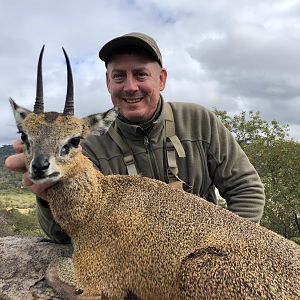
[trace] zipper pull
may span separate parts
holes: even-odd
[[[148,136],[145,136],[144,139],[144,145],[148,148],[149,143],[149,139]]]

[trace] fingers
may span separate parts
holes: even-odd
[[[8,157],[5,161],[5,167],[12,171],[20,172],[24,173],[26,170],[25,160],[24,155],[23,153],[17,153],[19,154],[12,155]]]
[[[36,184],[32,182],[29,178],[28,172],[23,173],[22,186],[27,188],[36,195],[40,197],[45,200],[47,200],[47,189],[56,183],[42,184]]]
[[[49,187],[48,185],[44,185],[40,184],[39,185],[35,184],[31,184],[33,185],[28,186],[28,189],[33,193],[44,200],[48,201],[47,200],[47,188]]]
[[[17,154],[9,156],[5,161],[5,165],[9,170],[14,171],[20,172],[24,172],[26,171],[25,160],[23,152],[23,142],[19,139],[14,142],[13,147]]]
[[[17,154],[18,153],[22,153],[23,151],[23,144],[22,140],[19,139],[15,141],[13,145],[13,147]]]
[[[19,139],[14,142],[13,147],[17,154],[9,156],[5,161],[5,165],[9,170],[23,173],[22,183],[23,187],[25,187],[38,196],[45,200],[47,200],[47,189],[55,183],[47,184],[34,184],[29,178],[25,163],[25,156],[23,152],[23,142]]]
[[[27,188],[33,185],[34,183],[29,179],[29,175],[28,172],[25,172],[23,175],[22,179],[22,183],[23,187],[27,187]]]

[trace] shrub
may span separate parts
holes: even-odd
[[[300,237],[299,236],[297,237],[291,237],[290,240],[294,242],[299,245],[300,245]]]

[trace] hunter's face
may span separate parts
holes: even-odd
[[[149,58],[143,55],[129,54],[121,54],[113,56],[112,60],[108,63],[106,77],[107,87],[114,105],[120,108],[120,114],[131,122],[140,123],[145,122],[151,119],[157,108],[160,97],[160,92],[164,89],[167,76],[167,71],[156,62],[150,61]]]

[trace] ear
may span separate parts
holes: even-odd
[[[17,127],[20,129],[23,121],[30,112],[31,114],[31,111],[27,109],[17,105],[13,99],[11,97],[9,100],[11,105],[16,122]]]
[[[107,89],[109,92],[110,94],[110,77],[108,76],[110,76],[108,71],[106,71],[106,83]]]
[[[167,78],[167,72],[165,68],[162,68],[160,74],[160,91],[163,91],[164,90]]]
[[[111,109],[104,113],[100,113],[91,115],[84,118],[83,119],[85,124],[87,124],[88,128],[88,135],[101,135],[106,133],[111,125],[115,120],[118,115],[119,111],[119,108],[115,107]]]

